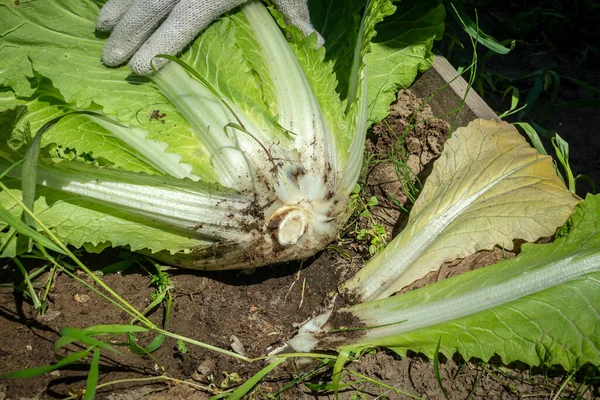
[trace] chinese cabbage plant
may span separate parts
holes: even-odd
[[[432,65],[431,42],[442,33],[444,12],[438,1],[403,3],[406,11],[396,12],[391,0],[313,2],[314,23],[327,40],[326,48],[316,49],[316,36],[304,38],[296,27],[287,27],[274,9],[269,12],[261,2],[250,1],[206,30],[177,63],[173,61],[147,79],[130,75],[128,68],[107,69],[99,61],[104,40],[95,36],[93,26],[98,10],[98,2],[85,0],[46,2],[4,2],[0,7],[0,111],[5,122],[0,130],[2,167],[6,168],[22,159],[36,132],[43,131],[38,167],[32,170],[20,165],[9,172],[11,193],[0,193],[0,204],[18,216],[22,211],[13,200],[34,190],[19,184],[18,179],[37,173],[34,211],[56,236],[67,243],[96,252],[108,246],[127,246],[184,267],[210,269],[251,267],[307,257],[324,248],[334,238],[347,216],[348,197],[360,173],[367,124],[384,116],[397,88],[409,86],[416,74]],[[1,234],[4,255],[16,254],[15,232],[8,230]],[[390,63],[395,65],[382,75],[380,70]],[[385,17],[381,32],[375,31]]]
[[[205,269],[252,267],[311,256],[335,238],[348,215],[348,198],[357,181],[362,164],[363,146],[368,125],[385,117],[399,87],[409,87],[418,72],[432,65],[431,42],[442,34],[444,11],[439,0],[393,2],[389,0],[311,1],[312,22],[326,40],[325,48],[316,49],[316,36],[306,38],[260,2],[250,2],[210,26],[182,56],[148,78],[132,76],[126,66],[110,70],[99,62],[104,39],[94,36],[93,28],[100,0],[15,2],[5,0],[0,6],[0,168],[10,170],[2,182],[9,188],[0,193],[0,206],[21,217],[21,197],[56,237],[71,245],[98,252],[109,246],[126,246],[177,265]],[[557,363],[569,368],[588,362],[598,363],[598,200],[591,196],[573,217],[573,231],[553,244],[524,246],[523,256],[400,296],[389,296],[448,261],[496,246],[512,249],[514,239],[534,240],[551,234],[568,219],[577,201],[557,178],[550,157],[537,154],[509,124],[477,120],[453,135],[425,184],[404,231],[340,290],[359,303],[334,312],[332,308],[303,325],[288,345],[302,352],[318,347],[341,349],[341,354],[368,346],[387,346],[404,353],[407,349],[433,354],[440,339],[442,351],[487,359],[497,352],[507,362],[518,359],[534,364]],[[3,256],[14,256],[20,250],[17,232],[0,221],[0,243]],[[351,313],[360,333],[333,329],[338,313]]]

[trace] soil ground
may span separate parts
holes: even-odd
[[[168,327],[170,331],[228,350],[234,349],[251,357],[263,356],[293,336],[297,325],[310,317],[337,287],[357,270],[369,255],[370,241],[357,239],[358,232],[377,223],[383,226],[388,239],[401,227],[411,203],[405,187],[425,178],[430,164],[440,153],[448,133],[448,124],[434,118],[428,106],[420,110],[416,120],[428,120],[403,136],[406,124],[422,103],[409,91],[401,91],[386,125],[380,125],[371,132],[367,147],[368,164],[363,179],[363,200],[376,195],[379,204],[370,208],[370,218],[354,216],[340,240],[313,258],[302,263],[289,263],[250,271],[202,272],[172,269],[168,271],[172,282],[173,310]],[[247,380],[265,365],[261,362],[247,363],[191,345],[183,349],[173,340],[168,339],[151,357],[133,355],[124,349],[123,354],[104,353],[101,362],[99,385],[124,379],[129,381],[100,388],[97,399],[202,399]],[[20,368],[44,365],[54,362],[54,344],[62,327],[83,328],[99,324],[129,324],[129,317],[92,291],[66,275],[60,274],[53,280],[47,312],[37,317],[28,299],[11,288],[0,291],[0,374]],[[457,358],[440,360],[439,373],[449,399],[551,399],[567,377],[564,371],[551,369],[537,370],[518,365],[507,366]],[[403,357],[378,349],[347,365],[342,380],[341,399],[409,398],[446,399],[435,375],[433,361],[416,354]],[[331,367],[322,364],[297,362],[279,367],[254,389],[248,398],[315,399],[334,399],[333,394],[327,384],[331,379]],[[81,395],[87,374],[87,365],[76,365],[31,379],[0,381],[0,399],[42,399]],[[154,290],[148,272],[141,268],[133,268],[101,278],[140,311],[149,305]],[[499,248],[443,266],[412,286],[417,287],[468,270],[490,264],[506,256]],[[562,387],[561,399],[577,393],[583,399],[600,398],[600,393],[584,370],[579,372]],[[90,266],[106,266],[131,255],[114,250],[83,260]],[[13,265],[5,264],[0,270],[0,282],[18,284],[21,279]],[[403,150],[411,172],[399,170],[388,154]],[[161,374],[180,380],[178,384],[157,381]],[[138,343],[146,346],[153,338],[139,334]],[[151,314],[152,321],[161,322],[163,309]],[[93,286],[89,277],[79,276]],[[144,380],[155,377],[155,383]]]

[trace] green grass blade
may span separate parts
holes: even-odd
[[[5,222],[21,234],[29,237],[41,245],[51,250],[59,253],[64,255],[67,254],[50,240],[50,239],[38,232],[33,229],[25,223],[11,214],[8,210],[1,206],[0,207],[0,220],[3,220]],[[8,190],[0,181],[0,188],[4,190]]]
[[[31,378],[36,377],[63,367],[78,361],[84,358],[88,355],[91,350],[91,348],[78,352],[70,354],[54,364],[46,366],[39,367],[29,368],[23,370],[11,372],[1,375],[0,374],[0,379],[21,378]]]
[[[99,272],[103,275],[107,275],[122,272],[131,267],[135,265],[141,258],[134,255],[126,260],[122,260],[114,263],[102,268],[95,272]]]
[[[165,296],[166,291],[162,293],[158,292],[159,294],[144,310],[141,314],[145,315],[147,314],[159,305],[161,304]],[[135,319],[131,322],[133,323],[137,320]]]
[[[42,135],[59,120],[56,119],[46,124],[41,128],[38,131],[25,153],[25,161],[23,164],[22,175],[22,183],[21,187],[22,191],[23,201],[26,207],[33,211],[34,209],[34,205],[37,182],[37,169]],[[35,223],[32,217],[25,213],[24,215],[26,224],[35,229]]]
[[[165,336],[188,343],[192,345],[196,346],[225,355],[240,360],[248,362],[254,361],[250,358],[239,354],[233,351],[225,350],[216,346],[211,345],[194,339],[171,332],[158,328],[153,328],[152,330],[159,333],[165,334]],[[290,356],[288,353],[286,356]]]
[[[576,190],[575,185],[575,179],[569,164],[569,146],[567,142],[555,132],[555,134],[552,140],[552,144],[554,147],[556,155],[567,176],[566,184],[569,190],[574,194]]]
[[[170,319],[172,308],[172,296],[170,291],[171,283],[166,273],[162,272],[159,265],[155,263],[154,264],[157,270],[157,275],[153,276],[152,282],[158,285],[157,293],[155,292],[156,297],[148,307],[142,312],[145,315],[161,304],[166,298],[165,310],[163,320],[163,329],[168,330],[168,324]],[[161,333],[154,338],[149,345],[144,348],[137,343],[134,333],[128,333],[128,347],[134,354],[147,354],[152,353],[160,348],[166,339],[165,335]],[[137,320],[133,319],[132,324]],[[157,282],[155,282],[155,278],[157,278]]]
[[[172,297],[169,289],[159,298],[164,299],[166,296],[167,302],[166,300],[165,312],[163,320],[163,329],[168,330],[168,327],[172,309]],[[151,353],[159,349],[165,341],[166,337],[165,335],[161,333],[153,339],[151,343],[144,349]],[[159,270],[159,274],[163,274]]]
[[[527,95],[524,101],[525,106],[517,115],[518,119],[522,120],[527,113],[531,110],[537,101],[544,89],[544,76],[546,71],[541,71],[536,77],[532,88]]]
[[[563,170],[567,177],[565,180],[562,173],[555,167],[557,173],[560,178],[572,193],[575,193],[575,180],[569,164],[569,144],[555,131],[546,129],[535,123],[531,122],[535,131],[544,137],[550,140],[555,152],[555,154]]]
[[[555,104],[558,98],[560,91],[561,83],[561,79],[559,75],[554,71],[548,71],[545,81],[544,87],[547,92],[550,89],[550,99],[548,104],[551,108]]]
[[[38,277],[47,272],[49,265],[45,265],[33,271],[27,273],[27,278],[14,288],[19,292],[29,294],[29,292],[25,290],[25,286],[29,286],[28,282],[32,282]],[[38,296],[36,292],[35,297],[39,300],[42,312],[44,312],[47,294],[51,285],[54,274],[51,272],[50,276],[45,286],[46,288],[42,296]],[[14,256],[13,261],[16,263],[18,259]],[[35,306],[35,299],[33,299]]]
[[[361,378],[362,379],[353,383],[368,382],[386,389],[387,390],[406,397],[419,400],[424,400],[423,398],[414,395],[410,393],[397,388],[393,386],[388,385],[379,380],[374,379],[367,376],[359,373],[355,371],[348,369],[348,374]]]
[[[441,341],[441,336],[439,340],[438,340],[436,348],[433,355],[433,365],[435,377],[437,382],[438,382],[439,386],[445,397],[445,398],[449,400],[449,395],[442,382],[441,376],[439,370],[439,352]]]
[[[0,175],[0,179],[4,178],[11,170],[15,168],[23,162],[25,160],[19,160],[5,169]]]
[[[76,341],[77,340],[71,337],[63,336],[64,337],[60,337],[55,341],[54,346],[54,353],[57,354],[61,348]]]
[[[339,352],[339,354],[335,362],[332,374],[332,382],[335,396],[337,399],[339,392],[341,375],[344,368],[346,361],[350,358],[351,347],[343,347]]]
[[[303,382],[304,386],[310,390],[316,392],[321,392],[332,391],[334,388],[333,384],[324,382],[325,383],[312,384],[314,383]],[[357,380],[350,383],[343,383],[338,386],[338,391],[353,387],[358,384],[366,382],[370,382],[366,380]]]
[[[41,307],[41,303],[35,291],[31,282],[31,279],[29,275],[20,260],[14,257],[13,261],[17,266],[23,275],[24,279],[29,295],[33,302],[35,310],[39,310]]]
[[[511,85],[505,90],[502,99],[504,100],[505,96],[511,91],[511,105],[509,109],[503,113],[498,116],[498,118],[503,119],[511,115],[520,112],[527,106],[525,105],[518,107],[520,93],[518,88]]]
[[[231,395],[226,398],[229,400],[239,400],[245,395],[262,379],[269,373],[274,369],[281,364],[286,361],[286,358],[281,358],[275,360],[268,365],[253,376],[236,389]]]
[[[60,335],[64,337],[69,337],[89,346],[94,346],[114,352],[118,354],[123,354],[120,352],[112,346],[93,337],[88,335],[85,331],[78,329],[66,327],[60,330]]]
[[[86,385],[85,394],[83,398],[85,400],[93,400],[95,397],[98,380],[99,374],[99,370],[100,350],[96,347],[94,351],[93,357],[91,363]]]
[[[89,335],[115,334],[119,334],[135,332],[146,332],[150,330],[145,327],[134,325],[111,324],[109,325],[98,325],[83,329],[82,332]]]
[[[159,349],[165,341],[166,337],[164,334],[159,334],[159,335],[155,337],[152,341],[146,348],[147,351],[151,353]]]
[[[510,46],[506,46],[494,38],[481,31],[477,23],[472,20],[468,15],[461,10],[459,10],[452,5],[455,15],[458,19],[464,30],[469,36],[490,50],[498,54],[504,55],[509,53],[515,46],[516,40],[509,40]]]
[[[514,124],[522,129],[525,133],[536,150],[541,154],[546,155],[548,154],[537,132],[530,124],[523,122],[515,122]]]
[[[127,346],[129,350],[135,354],[142,355],[148,355],[153,352],[159,349],[165,341],[166,337],[164,334],[160,334],[155,337],[148,346],[144,347],[141,346],[137,343],[135,334],[128,334]]]
[[[591,85],[584,81],[575,78],[569,77],[563,77],[563,78],[572,83],[582,88],[595,95],[600,96],[600,89],[597,88]]]

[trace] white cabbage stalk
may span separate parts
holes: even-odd
[[[358,178],[366,131],[366,66],[359,67],[361,57],[360,40],[357,45],[352,75],[356,81],[347,97],[358,100],[348,106],[345,123],[352,128],[347,145],[340,147],[330,124],[339,122],[326,119],[301,66],[270,13],[258,2],[248,2],[242,10],[258,43],[272,83],[277,111],[276,132],[265,131],[260,118],[248,116],[215,89],[194,78],[178,63],[172,61],[151,77],[159,89],[189,123],[209,154],[216,184],[205,184],[171,153],[160,154],[165,148],[153,141],[144,139],[144,131],[90,116],[93,121],[139,150],[156,170],[173,177],[142,176],[127,172],[111,172],[95,168],[40,165],[38,175],[38,183],[49,188],[96,200],[150,221],[190,235],[204,243],[189,253],[173,255],[161,253],[157,256],[180,266],[205,269],[246,268],[312,256],[333,240],[346,220],[349,195]]]

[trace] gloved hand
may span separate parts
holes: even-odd
[[[109,0],[102,8],[96,22],[96,29],[103,31],[114,30],[103,49],[103,63],[108,66],[117,66],[130,59],[129,63],[134,73],[144,75],[152,72],[150,61],[158,54],[167,54],[175,56],[217,17],[247,0]],[[287,23],[295,25],[306,35],[316,32],[310,21],[307,0],[274,0],[275,5],[284,16]],[[161,68],[168,60],[158,58],[153,61],[154,68]],[[323,45],[324,39],[317,33],[319,46]]]

